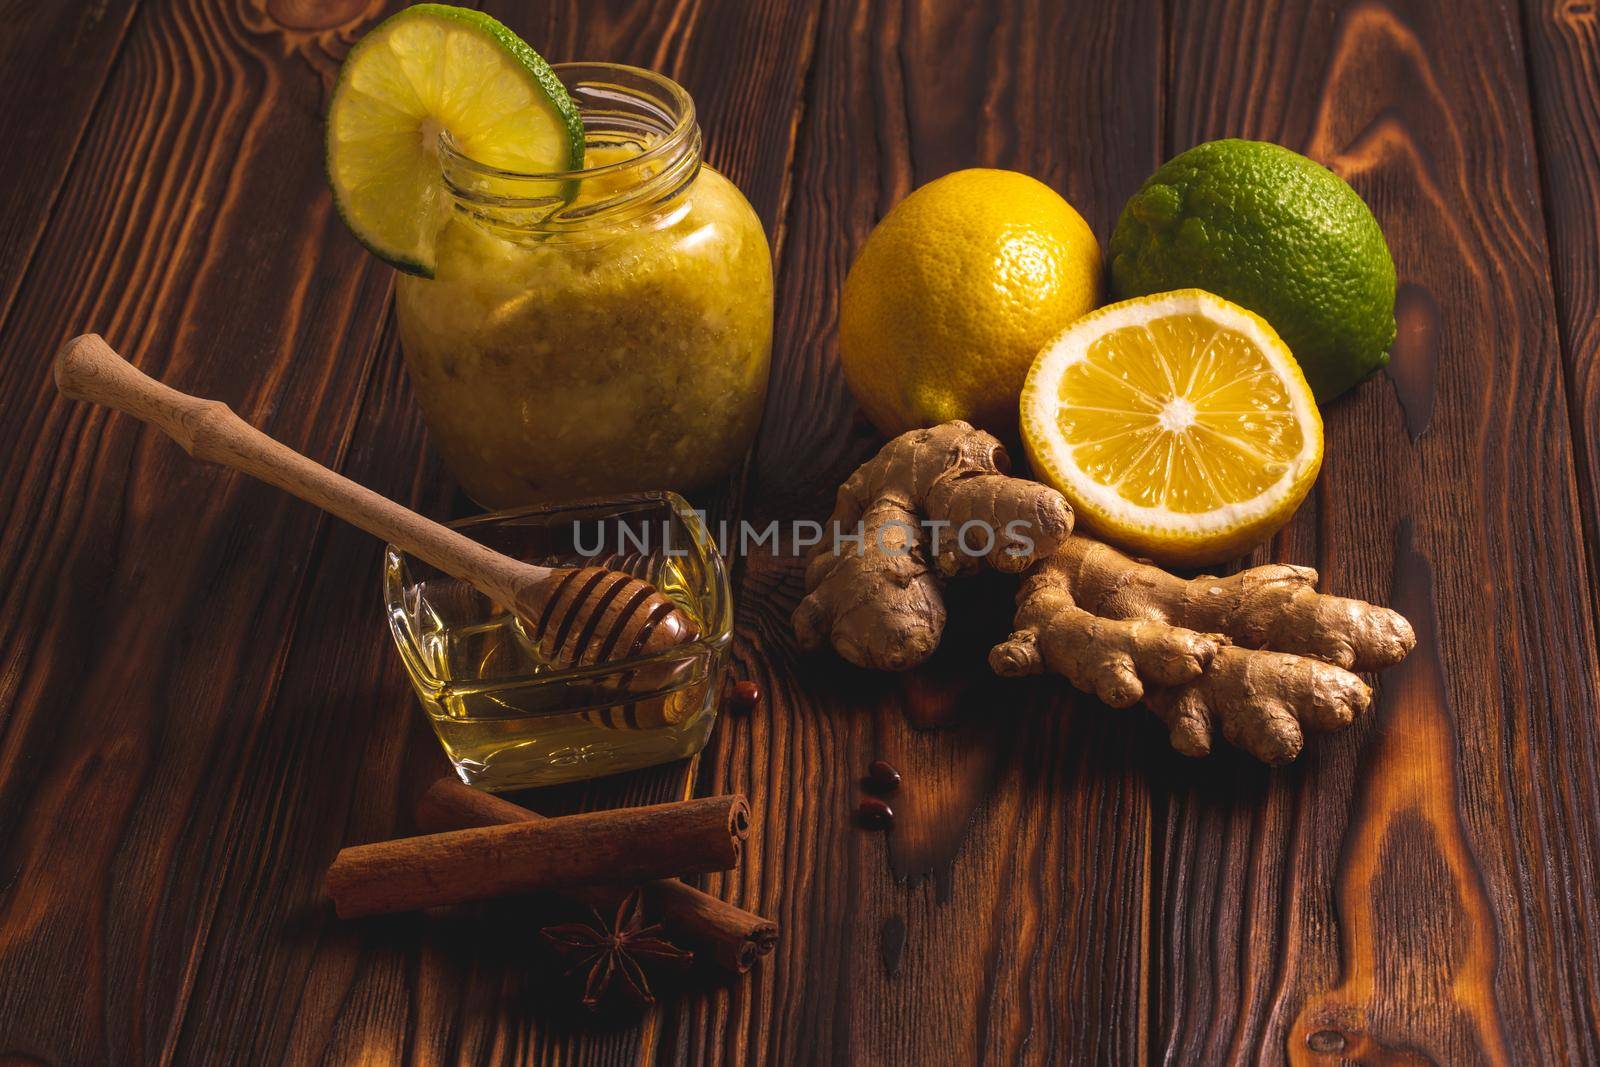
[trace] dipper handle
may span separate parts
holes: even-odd
[[[559,665],[590,664],[651,654],[696,639],[699,627],[651,584],[618,571],[597,567],[544,567],[517,561],[402,506],[312,460],[245,423],[224,403],[192,396],[155,381],[124,360],[97,334],[84,334],[65,343],[54,360],[57,390],[67,397],[98,403],[127,413],[162,430],[196,458],[245,473],[273,485],[399,547],[517,612],[546,660]]]
[[[516,604],[530,583],[547,578],[553,569],[523,563],[496,552],[447,527],[406,508],[308,458],[244,422],[224,403],[192,396],[154,380],[124,360],[97,334],[85,334],[68,341],[55,357],[54,376],[58,391],[67,397],[95,402],[127,413],[162,430],[196,458],[245,473],[273,485],[395,545],[469,584],[501,603]]]

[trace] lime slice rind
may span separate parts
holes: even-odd
[[[400,271],[432,278],[437,238],[453,207],[439,160],[439,139],[447,135],[457,151],[505,172],[548,173],[581,169],[584,150],[582,115],[547,62],[505,26],[479,11],[437,4],[422,4],[403,10],[378,24],[354,46],[342,67],[329,106],[325,163],[337,211],[360,243]]]

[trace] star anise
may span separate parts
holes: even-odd
[[[591,1010],[597,1010],[613,982],[618,982],[639,1004],[655,1003],[642,961],[687,966],[693,956],[659,936],[661,924],[645,925],[641,890],[635,889],[620,901],[614,921],[608,924],[598,911],[591,909],[594,923],[576,922],[545,927],[541,931],[542,936],[559,953],[573,961],[569,975],[587,969],[582,1003]]]

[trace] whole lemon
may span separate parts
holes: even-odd
[[[1099,248],[1086,222],[1058,193],[1029,176],[1001,169],[969,169],[946,175],[912,192],[875,227],[855,260],[843,286],[840,317],[840,358],[846,381],[867,417],[886,435],[960,418],[1011,440],[1017,437],[1019,396],[1030,365],[1044,344],[1099,303],[1102,269]]]

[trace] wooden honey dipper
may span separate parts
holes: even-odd
[[[414,512],[330,470],[245,423],[222,402],[194,397],[153,380],[123,359],[98,334],[84,334],[65,343],[54,360],[56,389],[66,397],[98,403],[127,413],[162,430],[196,458],[234,469],[276,486],[425,561],[517,612],[542,657],[559,666],[588,665],[652,654],[695,640],[700,635],[693,620],[649,583],[620,571],[598,566],[546,567],[515,560]]]

